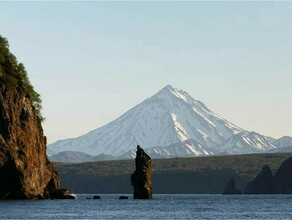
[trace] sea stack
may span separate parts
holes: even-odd
[[[42,118],[40,114],[40,100],[39,96],[34,90],[28,79],[23,65],[17,62],[16,58],[10,53],[7,40],[0,36],[0,199],[38,199],[61,198],[66,198],[69,190],[59,189],[60,184],[59,177],[53,164],[48,159],[46,153],[46,138],[43,133],[41,122]]]
[[[230,178],[227,183],[225,189],[223,193],[224,195],[235,194],[242,194],[242,192],[240,190],[236,189],[236,185],[234,179],[232,178]]]
[[[274,194],[292,194],[292,157],[290,157],[282,163],[275,175],[273,181],[273,183],[272,190]]]
[[[273,179],[272,172],[269,166],[267,165],[265,165],[262,169],[260,173],[252,180],[248,184],[244,191],[245,194],[268,194],[272,193],[272,189]]]
[[[136,169],[134,173],[131,176],[131,183],[134,189],[134,199],[152,199],[152,171],[153,173],[151,162],[151,158],[146,154],[142,148],[138,145],[137,148],[135,162]]]

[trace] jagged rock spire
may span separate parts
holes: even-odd
[[[134,199],[152,199],[152,171],[153,173],[151,162],[151,158],[146,154],[142,148],[138,145],[136,154],[135,163],[136,168],[135,172],[131,175],[131,183],[134,188]]]

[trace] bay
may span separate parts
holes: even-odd
[[[101,195],[101,200],[85,199],[89,197],[91,198],[95,195],[83,194],[78,194],[76,200],[50,200],[28,201],[0,201],[0,219],[292,219],[292,195],[192,195],[188,194],[186,195],[176,194],[154,195],[154,199],[150,200],[133,200],[131,195],[127,195],[129,200],[118,200],[119,195]]]

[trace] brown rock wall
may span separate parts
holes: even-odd
[[[131,179],[132,186],[134,187],[134,199],[152,199],[152,178],[153,172],[151,162],[151,158],[146,154],[142,148],[138,145],[137,148],[136,156],[135,161],[136,169],[134,173],[132,174]]]
[[[46,138],[44,135],[40,120],[37,115],[36,111],[32,104],[30,97],[26,97],[13,88],[9,88],[2,84],[0,87],[0,198],[19,198],[23,199],[44,198],[50,198],[53,191],[57,192],[60,184],[59,177],[54,166],[48,159],[46,153]]]

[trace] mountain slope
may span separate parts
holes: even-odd
[[[82,152],[68,151],[64,151],[62,152],[61,152],[49,157],[50,161],[55,162],[74,163],[79,163],[95,161],[101,161],[112,160],[116,158],[114,157],[109,155],[101,154],[97,156],[92,156],[88,154]]]
[[[181,157],[188,157],[205,156],[209,156],[214,155],[214,153],[205,149],[202,145],[197,142],[191,139],[187,139],[187,140],[169,145],[170,146],[163,146],[153,147],[145,149],[145,152],[152,158],[169,158],[176,157],[179,155]],[[123,154],[116,159],[131,159],[136,157],[136,150],[134,149]]]
[[[190,139],[201,145],[202,151],[211,152],[217,145],[222,143],[229,139],[232,135],[242,132],[243,130],[209,110],[203,103],[194,99],[184,91],[176,89],[170,86],[166,86],[156,94],[136,106],[112,122],[104,126],[79,137],[65,140],[58,141],[48,146],[48,149],[56,153],[64,151],[80,151],[94,156],[102,153],[115,156],[120,156],[133,149],[139,144],[145,149],[160,146],[167,146],[176,143],[182,142]],[[176,156],[185,155],[185,149],[177,150]]]
[[[284,136],[280,138],[273,142],[274,145],[281,148],[284,147],[288,147],[292,146],[292,137],[286,136]]]
[[[268,152],[271,153],[291,153],[292,151],[292,146],[286,146],[288,147],[283,147],[274,149]]]
[[[94,161],[94,157],[90,155],[86,154],[82,152],[81,152],[64,151],[59,153],[52,155],[54,156],[49,157],[50,161],[55,162],[75,163],[87,162]]]
[[[217,149],[223,153],[224,154],[242,154],[261,153],[268,152],[276,148],[278,148],[270,142],[271,138],[259,134],[255,132],[253,132],[243,131],[243,132],[233,135],[232,137],[222,144],[217,146]]]

